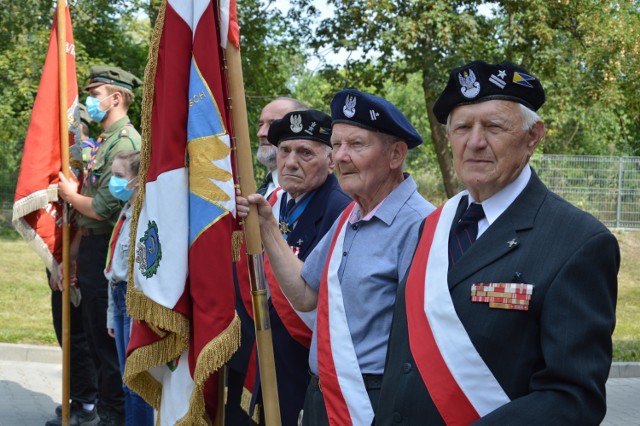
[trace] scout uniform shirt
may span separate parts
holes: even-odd
[[[123,151],[140,150],[141,137],[137,130],[130,124],[129,118],[125,116],[106,129],[101,136],[102,141],[86,180],[82,186],[81,195],[93,197],[92,206],[95,212],[106,219],[105,221],[98,221],[80,214],[76,217],[78,226],[87,229],[110,231],[115,223],[122,208],[122,203],[109,192],[109,181],[111,177],[111,165],[116,154]]]

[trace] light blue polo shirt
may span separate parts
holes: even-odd
[[[417,186],[412,177],[407,174],[405,180],[389,194],[369,220],[360,220],[347,226],[343,250],[343,257],[338,272],[338,277],[341,283],[347,320],[362,374],[383,374],[388,340],[398,284],[406,277],[417,243],[420,224],[427,215],[434,210],[434,206],[425,200],[417,191]],[[318,292],[331,241],[337,227],[337,221],[305,260],[301,274],[304,280]],[[312,373],[318,375],[317,336],[314,328],[310,351],[309,363]]]

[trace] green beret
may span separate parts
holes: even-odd
[[[112,66],[93,66],[90,71],[90,79],[89,83],[84,89],[87,90],[106,84],[110,84],[122,87],[131,90],[143,84],[143,81],[134,75],[120,68]]]

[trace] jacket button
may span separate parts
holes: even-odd
[[[357,224],[353,224],[352,227],[352,228],[354,231],[358,229],[358,225]]]
[[[392,418],[393,416],[393,422],[396,423],[401,423],[402,421],[402,415],[400,413],[396,412],[394,412]]]
[[[403,364],[403,372],[406,374],[410,372],[412,368],[412,364],[408,362],[404,363]]]
[[[347,252],[345,250],[343,253],[343,256],[347,256]]]

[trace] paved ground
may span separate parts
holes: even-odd
[[[43,426],[46,421],[55,415],[54,410],[61,400],[61,354],[58,348],[4,344],[0,344],[0,426]],[[602,424],[609,426],[640,426],[640,363],[614,365],[607,385],[608,399],[608,412]]]

